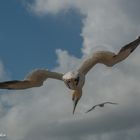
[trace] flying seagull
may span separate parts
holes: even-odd
[[[72,97],[73,103],[73,114],[74,114],[77,104],[80,99],[82,95],[82,89],[84,85],[85,81],[85,77],[88,72],[92,67],[98,63],[101,63],[109,67],[111,67],[116,64],[128,57],[136,48],[140,43],[140,35],[138,38],[121,48],[119,52],[116,54],[112,52],[106,51],[98,51],[94,53],[82,63],[82,64],[77,70],[68,72],[64,74],[62,73],[53,72],[46,69],[39,69],[35,70],[26,76],[24,80],[16,80],[12,81],[0,82],[0,89],[10,89],[21,90],[34,87],[38,87],[42,86],[44,81],[49,78],[58,79],[56,80],[61,80],[65,83],[67,87],[73,91]]]
[[[85,113],[87,113],[91,111],[97,107],[97,106],[102,107],[104,107],[105,104],[110,104],[117,105],[119,103],[108,102],[105,102],[95,105],[90,109]]]

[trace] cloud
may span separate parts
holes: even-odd
[[[44,15],[49,13],[54,14],[56,14],[62,10],[64,11],[68,11],[70,7],[71,9],[73,1],[74,0],[60,0],[62,1],[56,0],[52,0],[54,1],[48,0],[36,0],[31,4],[29,4],[29,6],[31,9],[32,10],[39,15]]]
[[[112,140],[121,139],[125,140],[130,139],[136,140],[140,138],[139,130],[140,126],[139,119],[140,115],[139,110],[140,103],[139,102],[140,95],[139,93],[140,89],[139,85],[140,81],[139,70],[140,66],[139,59],[140,61],[139,55],[140,51],[138,47],[128,59],[121,63],[116,65],[112,68],[108,68],[103,65],[98,65],[90,71],[86,78],[86,82],[83,91],[83,96],[78,105],[75,115],[72,115],[72,104],[70,90],[66,88],[64,84],[60,81],[51,80],[47,80],[42,87],[21,91],[3,91],[0,97],[0,131],[6,131],[8,140],[39,140],[37,139],[46,140],[44,139],[53,140],[58,139],[65,140],[82,140],[86,139],[105,140]],[[57,13],[64,12],[72,8],[77,8],[85,17],[83,20],[82,36],[84,40],[82,49],[83,55],[81,59],[80,59],[70,55],[67,51],[58,49],[56,53],[58,57],[57,61],[58,65],[52,70],[64,72],[77,68],[85,57],[92,52],[99,49],[108,49],[118,51],[122,45],[124,45],[135,38],[138,35],[140,27],[138,15],[139,11],[139,1],[135,0],[132,2],[117,0],[119,1],[111,0],[106,0],[102,1],[98,0],[76,0],[78,1],[70,0],[35,0],[29,5],[38,15],[53,14],[57,15]],[[107,105],[103,108],[99,108],[88,114],[83,113],[93,105],[104,101],[112,101],[120,103],[116,106]],[[3,80],[8,78],[5,73],[4,64],[0,64],[0,78]]]
[[[92,139],[93,137],[98,140],[99,138],[111,140],[120,137],[135,137],[132,135],[137,134],[134,136],[138,139],[140,134],[136,133],[139,129],[140,125],[139,120],[140,115],[139,110],[140,103],[139,102],[140,95],[139,94],[139,79],[132,76],[128,76],[119,68],[117,66],[111,69],[105,67],[101,65],[97,65],[94,70],[89,73],[84,89],[83,97],[79,104],[74,117],[72,114],[72,104],[70,90],[67,89],[61,81],[49,80],[45,82],[43,87],[28,90],[24,91],[12,91],[6,94],[6,92],[1,95],[1,105],[4,111],[3,115],[0,119],[1,128],[8,133],[7,138],[11,140],[23,140],[28,139],[33,140],[42,139],[40,140],[48,139],[52,140],[59,139],[63,139],[67,140],[71,139],[75,140],[76,139],[82,140],[83,139]],[[58,62],[59,66],[54,69],[60,71],[65,68],[67,72],[67,67],[73,70],[73,65],[77,63],[79,60],[70,55],[65,51],[59,50],[57,51],[58,57]],[[104,101],[112,101],[120,103],[118,106],[110,106],[108,105],[104,108],[98,109],[88,114],[83,113],[90,107],[94,104],[98,103]],[[67,65],[69,62],[70,59],[73,63],[72,65]]]
[[[107,0],[103,1],[99,0],[86,0],[88,1],[80,0],[60,0],[62,1],[56,0],[34,0],[34,1],[30,6],[33,11],[38,15],[53,14],[57,15],[59,13],[67,11],[70,9],[75,8],[73,9],[78,9],[81,14],[85,15],[83,19],[84,26],[83,27],[81,35],[82,35],[84,41],[82,50],[84,54],[88,54],[93,51],[101,49],[107,49],[116,50],[120,48],[120,46],[125,44],[126,42],[139,35],[140,26],[139,25],[140,21],[139,16],[139,9],[138,4],[139,6],[139,1],[137,0],[127,2],[126,0],[125,1],[117,0],[119,1],[111,0]]]

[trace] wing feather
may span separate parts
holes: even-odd
[[[0,82],[0,89],[25,89],[29,88],[42,86],[44,81],[48,78],[54,78],[52,79],[62,80],[62,78],[63,74],[49,71],[44,69],[37,69],[39,70],[34,70],[34,71],[27,75],[25,79],[21,81],[17,80],[2,82]]]
[[[84,74],[86,75],[91,68],[98,63],[101,63],[107,66],[112,66],[128,57],[137,47],[140,43],[140,37],[137,38],[137,39],[133,41],[121,48],[118,54],[112,53],[114,52],[104,51],[98,51],[92,54],[92,56],[91,56],[84,61],[78,70],[79,72]]]

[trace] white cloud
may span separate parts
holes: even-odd
[[[88,54],[93,51],[101,49],[108,49],[115,50],[119,49],[121,45],[123,45],[127,42],[139,35],[140,26],[140,22],[139,15],[139,7],[136,5],[140,5],[138,0],[130,1],[129,2],[125,0],[126,1],[117,0],[119,1],[111,0],[103,0],[105,1],[97,0],[65,0],[35,0],[32,4],[31,6],[33,11],[40,15],[51,14],[58,14],[58,13],[67,11],[72,8],[79,9],[79,11],[86,17],[83,19],[84,25],[82,31],[82,35],[84,40],[83,44],[84,46],[82,50],[84,54]]]
[[[4,115],[0,115],[0,130],[3,129],[7,132],[7,139],[10,140],[53,140],[57,139],[74,140],[92,139],[99,140],[112,140],[121,139],[125,140],[130,139],[136,140],[140,138],[139,130],[140,126],[139,119],[140,115],[139,110],[140,103],[139,102],[140,95],[139,93],[140,89],[139,85],[140,81],[139,70],[140,65],[139,60],[139,48],[125,61],[117,65],[112,68],[108,68],[102,65],[97,65],[94,69],[90,71],[86,79],[86,83],[83,92],[83,97],[80,101],[74,116],[72,114],[72,104],[70,92],[61,81],[49,80],[45,82],[43,87],[31,89],[23,91],[11,91],[10,93],[6,91],[0,97],[0,112]],[[67,10],[71,8],[78,8],[80,12],[86,16],[83,20],[84,24],[82,31],[82,35],[84,40],[82,49],[83,53],[83,57],[91,52],[101,48],[107,48],[115,51],[119,50],[120,46],[134,39],[138,35],[140,27],[138,16],[139,10],[139,6],[138,8],[139,1],[134,0],[131,7],[131,1],[129,4],[129,8],[126,6],[128,2],[126,0],[124,3],[120,0],[117,1],[113,0],[76,0],[78,1],[70,0],[35,0],[31,7],[39,14],[46,14],[51,13],[56,14]],[[56,53],[58,57],[58,66],[53,70],[65,72],[72,70],[83,60],[70,55],[67,51],[63,51],[59,49]],[[100,108],[88,114],[83,113],[94,104],[102,102],[103,101],[111,101],[118,102],[119,106],[111,106],[107,105],[104,109]],[[4,73],[3,65],[0,65],[0,76],[2,80],[8,78],[3,77]]]
[[[66,11],[70,10],[68,9],[71,8],[73,0],[60,0],[62,1],[58,0],[52,0],[54,1],[48,0],[34,0],[36,1],[32,4],[34,5],[29,5],[31,9],[35,12],[40,15],[49,13],[54,14],[56,14],[62,10]]]
[[[139,94],[139,79],[132,76],[127,76],[119,66],[117,66],[111,69],[106,67],[102,65],[98,65],[89,73],[84,90],[83,97],[80,102],[77,108],[76,113],[73,117],[72,112],[72,104],[70,91],[65,86],[61,81],[49,80],[45,82],[43,87],[28,90],[24,91],[12,91],[8,94],[1,95],[1,105],[5,111],[4,115],[0,119],[0,128],[7,132],[7,136],[8,140],[26,140],[24,139],[36,140],[38,139],[45,140],[46,138],[51,140],[60,139],[81,139],[91,139],[94,137],[98,140],[99,138],[103,139],[107,139],[111,140],[119,137],[119,134],[126,135],[126,137],[136,134],[139,137],[138,133],[134,133],[134,129],[137,130],[140,128],[139,119],[140,115],[139,110],[140,103],[139,102],[140,95]],[[60,71],[63,69],[67,70],[67,66],[68,67],[73,70],[73,65],[80,61],[75,58],[70,56],[66,51],[58,50],[57,52],[58,56],[58,60],[59,66],[54,69]],[[109,106],[109,105],[102,109],[98,109],[88,114],[83,113],[90,107],[94,104],[98,103],[104,101],[112,101],[120,103],[118,106]],[[71,60],[73,64],[66,65]],[[3,106],[6,104],[8,106]]]

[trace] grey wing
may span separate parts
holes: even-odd
[[[104,104],[112,104],[117,105],[119,103],[109,102],[104,102]]]
[[[96,52],[90,57],[84,61],[78,70],[80,72],[84,74],[88,74],[87,73],[92,67],[98,63],[101,63],[107,66],[112,66],[128,57],[137,47],[140,43],[140,37],[137,38],[137,39],[133,41],[121,48],[121,49],[118,54],[112,53],[114,52],[104,51],[100,51]]]
[[[44,81],[48,78],[54,78],[52,79],[62,80],[62,78],[63,74],[49,71],[47,70],[41,69],[37,69],[39,70],[35,70],[29,74],[27,76],[25,79],[20,81],[21,80],[16,80],[10,81],[0,82],[0,89],[25,89],[29,88],[42,86]]]
[[[87,113],[93,110],[93,108],[94,110],[96,106],[97,107],[99,105],[94,105],[92,108],[85,112]]]

